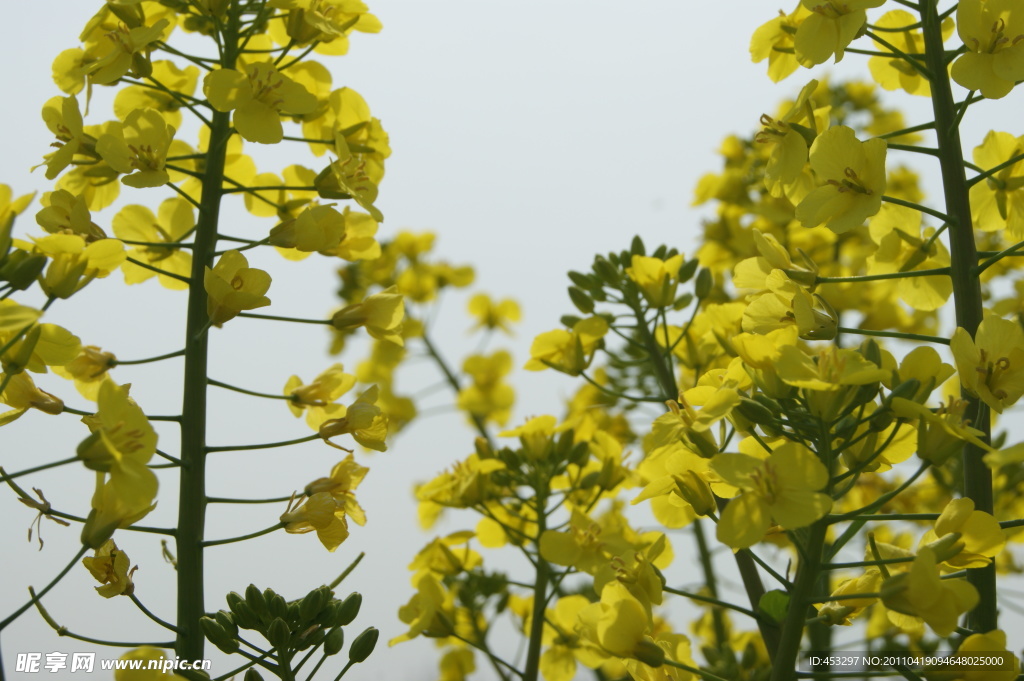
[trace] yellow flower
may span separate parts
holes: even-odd
[[[973,634],[964,639],[954,656],[964,658],[1001,654],[1006,665],[997,670],[988,665],[981,668],[965,665],[961,668],[954,660],[944,668],[950,670],[957,670],[954,677],[949,677],[947,681],[1013,681],[1018,678],[1021,669],[1018,657],[1008,650],[1006,632],[997,629],[984,634]],[[941,678],[946,681],[947,676]]]
[[[411,597],[410,601],[399,609],[399,619],[410,626],[406,633],[389,640],[389,646],[412,639],[421,634],[433,637],[446,637],[452,633],[455,616],[453,595],[442,585],[439,579],[428,571],[417,573],[413,578],[413,584],[417,589],[417,593]]]
[[[820,186],[809,193],[797,207],[796,216],[805,227],[814,227],[821,224],[840,234],[862,225],[866,219],[879,211],[886,186],[885,162],[886,144],[884,140],[876,139],[860,142],[851,128],[844,126],[834,126],[817,137],[810,150],[809,161]]]
[[[640,601],[619,581],[610,581],[601,591],[600,601],[582,608],[578,614],[578,630],[582,636],[596,644],[608,654],[621,658],[636,658],[658,667],[664,659],[664,651],[655,645],[647,635],[651,627],[648,611]]]
[[[1005,229],[1009,238],[1016,241],[1024,238],[1024,166],[1019,161],[1003,168],[984,180],[971,185],[970,200],[974,227],[985,232],[993,232]],[[973,156],[975,162],[983,171],[1001,165],[1024,152],[1024,137],[1015,137],[1007,132],[988,131],[981,145],[974,149]]]
[[[279,114],[303,114],[311,112],[316,108],[317,99],[303,87],[280,73],[271,62],[261,62],[248,65],[244,73],[233,69],[218,69],[208,74],[204,80],[204,92],[215,110],[225,112],[234,111],[232,121],[241,136],[249,141],[266,144],[276,144],[283,139],[283,128]]]
[[[416,497],[421,504],[427,502],[447,507],[467,508],[478,504],[490,497],[490,474],[495,471],[505,469],[506,465],[498,459],[482,459],[476,454],[472,454],[464,461],[457,462],[450,471],[443,472],[433,479],[417,488]]]
[[[600,317],[589,317],[574,324],[572,331],[559,329],[541,334],[535,338],[531,346],[531,358],[523,367],[528,370],[538,371],[550,368],[574,376],[578,375],[590,365],[594,353],[603,341],[603,337],[609,330],[608,322]]]
[[[342,434],[351,434],[354,440],[363,446],[378,451],[386,451],[385,441],[388,430],[388,416],[375,404],[379,393],[375,384],[362,393],[353,404],[348,407],[340,418],[334,418],[323,422],[319,427],[319,434],[328,444],[343,449],[330,442],[330,438]]]
[[[352,89],[346,87],[330,92],[321,115],[315,118],[308,117],[302,124],[305,138],[317,140],[333,140],[338,130],[342,133],[349,147],[361,149],[358,154],[365,165],[364,169],[369,179],[378,185],[384,176],[384,163],[391,153],[388,137],[379,120],[371,116],[369,106],[361,95]],[[316,156],[323,156],[333,145],[310,143],[311,149]]]
[[[241,311],[254,309],[270,305],[270,300],[265,295],[271,284],[271,276],[261,269],[249,268],[247,259],[238,251],[232,250],[224,253],[212,269],[208,266],[205,272],[204,283],[208,298],[207,304],[209,318],[213,324],[219,327],[225,322],[237,316]]]
[[[61,233],[33,239],[37,251],[49,257],[50,261],[40,283],[41,287],[47,294],[60,298],[67,298],[83,288],[95,278],[104,278],[121,265],[126,257],[123,243],[116,239],[103,239],[89,243],[85,238],[77,234]]]
[[[570,595],[559,598],[554,608],[546,610],[542,643],[546,648],[540,658],[540,671],[546,681],[571,681],[576,675],[578,661],[588,667],[595,668],[599,666],[605,655],[591,643],[582,638],[576,630],[579,612],[591,603],[584,595]],[[528,625],[529,617],[532,613],[528,612],[524,627]]]
[[[180,68],[170,60],[159,60],[152,63],[152,80],[166,87],[169,93],[160,89],[138,85],[130,85],[118,90],[113,103],[114,113],[122,120],[133,110],[149,108],[159,111],[168,123],[177,129],[180,125],[182,118],[181,114],[182,100],[171,93],[192,97],[198,81],[199,70],[194,64]],[[233,178],[239,179],[236,175],[230,174]]]
[[[764,182],[771,195],[777,198],[785,196],[795,203],[802,199],[814,187],[806,170],[809,147],[819,130],[828,126],[829,106],[816,108],[810,98],[818,87],[818,81],[813,79],[804,86],[788,111],[780,119],[774,119],[766,114],[760,118],[764,128],[755,136],[755,141],[761,144],[771,144],[771,151],[764,173]],[[755,235],[761,231],[754,229]]]
[[[968,90],[979,90],[986,98],[995,99],[1002,98],[1012,90],[1016,82],[1024,79],[1024,43],[1020,40],[1024,32],[1024,12],[1016,0],[962,0],[957,7],[957,31],[967,50],[951,66],[951,76],[959,84]]]
[[[9,377],[5,374],[0,374],[0,381],[6,380],[7,384],[0,396],[0,402],[14,409],[0,414],[0,426],[7,425],[21,416],[31,408],[37,409],[45,413],[56,415],[62,413],[64,408],[63,402],[55,396],[38,388],[29,374],[22,372]]]
[[[80,150],[94,151],[95,140],[84,132],[82,115],[77,100],[74,96],[66,97],[57,96],[47,101],[43,108],[42,116],[48,127],[58,140],[53,144],[58,150],[46,155],[43,162],[47,167],[46,178],[51,180],[56,178],[74,159]]]
[[[151,44],[161,39],[169,24],[168,19],[161,19],[150,26],[143,25],[130,28],[122,23],[105,35],[107,44],[107,50],[88,66],[87,71],[91,82],[98,84],[110,84],[130,72],[145,75],[149,68],[148,59]]]
[[[284,394],[291,398],[288,404],[289,408],[297,418],[305,409],[307,424],[316,431],[323,422],[345,411],[344,406],[334,403],[337,399],[350,390],[356,383],[355,377],[344,372],[342,364],[334,364],[320,374],[310,384],[303,384],[301,379],[296,375],[291,376],[284,387]]]
[[[114,671],[114,681],[185,681],[185,677],[164,670],[165,661],[171,662],[160,649],[149,646],[141,646],[121,656],[120,660],[128,662],[129,666],[133,662],[140,664],[139,668],[130,667],[119,668]],[[149,669],[150,664],[155,666]]]
[[[961,382],[964,388],[981,399],[997,412],[1001,413],[1005,408],[1014,404],[1024,393],[1024,334],[1019,323],[988,315],[980,324],[973,340],[965,329],[958,327],[950,340],[950,348],[953,354]]]
[[[366,161],[352,153],[346,140],[340,131],[335,136],[335,149],[339,158],[330,164],[327,184],[317,186],[322,195],[329,198],[352,198],[378,222],[384,222],[383,214],[374,205],[378,195],[378,184],[366,171]],[[341,194],[336,197],[332,193],[334,188],[329,180],[333,180]]]
[[[378,18],[370,13],[367,5],[359,0],[270,0],[269,6],[289,10],[289,20],[285,22],[271,22],[271,33],[282,44],[289,44],[291,38],[301,45],[315,41],[317,53],[342,56],[347,53],[349,44],[347,35],[353,31],[377,34],[383,27]],[[283,36],[274,30],[275,25],[281,23],[288,31]]]
[[[679,270],[683,264],[683,254],[678,254],[666,260],[659,258],[636,255],[632,256],[631,266],[625,269],[625,273],[639,288],[641,293],[650,306],[659,308],[670,306],[674,302],[678,281]]]
[[[166,245],[154,245],[133,247],[128,253],[128,257],[164,271],[159,273],[128,260],[121,265],[126,284],[137,284],[156,276],[161,285],[172,290],[184,290],[188,288],[187,282],[163,273],[165,272],[187,278],[191,275],[192,258],[189,250],[177,247],[178,242],[195,227],[195,219],[192,207],[185,199],[174,197],[161,202],[156,216],[149,208],[139,205],[127,205],[113,217],[111,224],[115,235],[120,239]]]
[[[799,26],[812,12],[802,4],[798,4],[797,8],[788,15],[780,10],[779,15],[756,29],[751,39],[750,50],[752,61],[759,62],[768,59],[768,76],[774,82],[779,82],[793,73],[799,66],[798,57],[795,53],[793,39]]]
[[[440,578],[451,576],[473,569],[481,565],[482,559],[480,555],[469,547],[469,542],[476,536],[470,531],[463,531],[450,534],[445,537],[437,537],[421,549],[407,568],[414,573],[426,571]],[[460,546],[464,548],[455,548]]]
[[[798,25],[793,43],[797,58],[801,63],[816,64],[825,63],[834,53],[836,63],[843,58],[846,47],[859,33],[866,23],[866,9],[881,6],[885,0],[801,0],[801,4],[812,13]]]
[[[480,293],[475,295],[469,300],[468,307],[469,314],[476,318],[477,322],[470,331],[484,328],[491,330],[499,329],[508,334],[512,335],[511,324],[519,321],[521,317],[520,307],[514,300],[506,299],[495,302],[486,294]]]
[[[941,637],[949,636],[956,630],[960,616],[974,608],[979,600],[977,589],[964,579],[941,579],[933,550],[928,547],[922,547],[914,559],[909,571],[895,575],[884,582],[881,589],[883,604],[896,612],[922,619]]]
[[[490,356],[474,355],[468,356],[463,365],[463,371],[472,378],[472,383],[459,392],[457,403],[458,407],[472,416],[492,421],[503,426],[511,414],[511,409],[515,400],[515,393],[511,386],[501,380],[510,371],[512,367],[512,357],[507,351],[498,351]]]
[[[890,91],[901,89],[912,95],[931,96],[929,80],[899,56],[893,55],[892,57],[874,56],[868,60],[868,66],[875,81],[885,89]],[[882,35],[887,42],[905,54],[913,55],[924,53],[925,49],[921,30],[919,18],[903,10],[893,10],[885,14],[872,24],[879,29],[884,29]],[[953,21],[949,16],[942,23],[941,31],[944,41],[953,33]],[[884,52],[892,52],[887,46],[878,44],[878,49]]]
[[[129,113],[122,124],[115,124],[96,141],[96,151],[115,171],[126,174],[120,179],[123,184],[137,188],[157,187],[167,183],[170,179],[165,167],[167,156],[175,131],[156,110],[149,109],[137,109]]]
[[[795,443],[785,443],[777,447],[765,460],[742,454],[719,454],[712,459],[710,468],[726,482],[742,490],[740,495],[730,501],[723,512],[717,528],[717,538],[734,549],[748,548],[762,539],[774,521],[785,529],[793,529],[809,525],[824,516],[832,506],[831,496],[817,492],[828,484],[829,472],[812,452]]]
[[[352,518],[358,525],[363,526],[366,522],[365,512],[355,499],[354,492],[365,477],[369,469],[356,463],[353,456],[349,454],[345,459],[334,466],[328,478],[319,478],[307,485],[303,492],[305,496],[310,497],[322,493],[331,494],[342,508],[347,516]]]
[[[831,594],[833,600],[827,601],[818,608],[818,615],[826,618],[826,622],[831,625],[850,625],[852,619],[858,616],[867,608],[877,602],[877,598],[873,597],[864,598],[854,597],[858,594],[877,593],[882,581],[881,574],[877,568],[869,568],[862,576],[841,581]],[[848,598],[834,599],[838,596],[852,596]]]
[[[130,568],[130,560],[124,552],[119,550],[112,539],[108,539],[103,545],[95,550],[94,556],[83,558],[83,564],[90,572],[103,586],[96,587],[97,592],[106,599],[119,595],[129,596],[135,591],[131,576],[136,568]]]
[[[82,396],[91,401],[96,401],[100,387],[108,375],[108,371],[117,364],[116,358],[112,353],[104,351],[96,346],[87,346],[82,348],[80,352],[74,359],[60,367],[54,367],[55,373],[69,379],[74,380],[76,388]]]
[[[979,448],[990,451],[991,447],[978,438],[984,435],[980,430],[970,427],[970,421],[964,418],[969,402],[949,395],[949,406],[940,403],[940,407],[934,411],[918,403],[899,397],[893,398],[891,406],[895,414],[903,418],[918,420],[917,450],[919,457],[939,466],[950,457],[962,451],[965,442],[969,442]]]
[[[293,510],[289,509],[279,518],[285,525],[285,531],[289,533],[305,533],[316,531],[319,540],[330,552],[334,552],[349,535],[346,513],[345,503],[329,492],[320,492],[312,495],[298,508]]]
[[[921,539],[922,544],[928,544],[953,533],[961,535],[958,544],[962,549],[954,556],[945,560],[943,564],[953,569],[985,567],[1001,552],[1006,542],[1006,537],[997,520],[990,514],[975,510],[974,502],[968,498],[950,500],[937,520],[933,530],[929,530]]]
[[[51,234],[70,233],[82,236],[89,242],[107,238],[103,230],[92,219],[84,197],[74,195],[65,190],[59,189],[44,195],[42,201],[44,206],[36,215],[36,221],[44,230]]]
[[[405,346],[401,333],[404,316],[404,299],[394,285],[383,291],[366,297],[362,302],[347,306],[332,316],[332,327],[342,331],[364,326],[370,336],[379,340],[385,340],[400,346]]]

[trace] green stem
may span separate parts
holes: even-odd
[[[841,333],[848,333],[865,336],[893,338],[926,342],[931,343],[948,345],[950,341],[944,338],[913,333],[873,330],[857,329],[849,327],[838,327],[837,331]]]
[[[880,280],[910,278],[915,277],[942,275],[950,275],[950,267],[943,267],[921,270],[913,270],[906,272],[894,272],[855,276],[843,277],[816,277],[815,284],[840,283],[856,283]]]
[[[69,458],[44,464],[12,473],[8,474],[0,466],[0,481],[4,482],[12,480],[21,476],[61,466],[78,461],[78,457],[71,457]]]
[[[755,612],[749,609],[718,599],[666,586],[664,586],[662,591],[691,599],[699,602],[706,603],[738,612],[755,619],[760,619],[760,616]]]
[[[525,665],[522,677],[523,681],[538,681],[539,666],[547,600],[548,596],[549,568],[547,562],[538,553],[536,565],[531,621]],[[534,545],[539,548],[541,538],[547,528],[547,518],[544,511],[547,499],[547,480],[536,486],[537,522],[537,533],[534,539]]]
[[[282,522],[277,524],[256,532],[234,537],[222,539],[205,541],[202,543],[204,547],[209,547],[222,545],[236,543],[261,536],[274,532],[285,527],[286,523]]]
[[[185,353],[185,349],[180,350],[153,357],[135,360],[112,360],[112,366],[127,365],[134,365],[150,363],[172,358],[183,356]]]
[[[42,598],[73,568],[89,549],[88,547],[83,545],[78,552],[58,575],[37,595],[33,592],[30,600],[6,618],[0,624],[0,632]]]
[[[237,316],[245,318],[271,320],[300,323],[329,325],[333,324],[331,320],[316,320],[310,319],[289,317],[242,312]]]
[[[707,543],[701,521],[698,517],[693,523],[694,533],[698,548],[698,553],[701,564],[706,586],[714,600],[718,600],[719,593],[710,550]],[[715,644],[720,650],[730,642],[723,613],[718,607],[711,610],[713,628],[715,633]]]
[[[883,196],[882,201],[916,210],[924,214],[930,215],[945,222],[950,222],[952,221],[948,215],[917,203],[889,196]]]
[[[976,248],[969,196],[969,189],[962,161],[964,157],[944,54],[941,24],[937,8],[938,0],[922,0],[921,5],[926,61],[934,77],[931,83],[932,101],[936,124],[936,140],[939,151],[946,212],[950,215],[949,246],[956,323],[973,337],[982,319],[983,307],[980,281],[973,271],[977,264]],[[964,495],[973,500],[976,510],[992,514],[994,506],[992,472],[982,460],[985,451],[973,444],[965,443],[962,456]],[[967,578],[979,592],[979,605],[967,615],[968,627],[978,631],[991,631],[998,627],[995,564],[971,570]],[[971,424],[983,432],[982,441],[990,440],[991,425],[988,407],[963,391],[962,396],[970,402],[969,410],[976,414]]]
[[[186,322],[183,401],[181,425],[181,466],[176,544],[177,556],[177,636],[175,651],[180,658],[194,660],[204,658],[205,639],[198,622],[205,614],[204,579],[204,537],[206,506],[206,474],[207,395],[209,323],[205,285],[205,269],[212,266],[216,245],[227,145],[232,133],[230,113],[214,111],[210,123],[210,137],[195,233]],[[240,4],[233,1],[229,7],[223,39],[225,50],[220,67],[233,68],[237,57]]]
[[[782,623],[778,648],[773,659],[773,666],[770,681],[788,681],[796,668],[797,660],[806,620],[814,615],[809,615],[808,611],[811,606],[811,598],[818,580],[822,548],[827,534],[828,526],[826,521],[820,519],[812,525],[808,534],[807,550],[798,567],[785,618]]]
[[[142,604],[140,600],[133,594],[129,594],[129,597],[142,612],[153,621],[165,628],[177,633],[177,627],[165,621],[154,614]]]
[[[320,438],[319,434],[314,434],[296,439],[267,443],[237,445],[217,446],[210,446],[205,448],[208,453],[219,452],[240,451],[244,451],[275,448],[288,446],[312,441]]]
[[[421,339],[428,353],[438,366],[444,376],[446,381],[457,395],[462,390],[458,379],[454,374],[446,361],[432,342],[425,328]],[[467,412],[477,430],[480,435],[489,445],[493,444],[485,422],[482,417]]]

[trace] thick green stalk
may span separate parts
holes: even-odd
[[[778,647],[772,662],[772,673],[769,681],[787,681],[793,678],[804,630],[805,622],[810,615],[808,611],[820,576],[822,551],[828,528],[828,524],[825,518],[817,521],[811,526],[790,596],[785,619],[782,624]]]
[[[205,470],[207,416],[208,348],[208,327],[207,296],[204,284],[205,268],[214,264],[227,143],[231,134],[230,113],[214,112],[211,122],[210,139],[203,177],[200,207],[195,234],[187,311],[183,401],[181,424],[181,468],[177,538],[177,627],[176,654],[184,660],[202,660],[205,640],[198,621],[205,613],[204,586],[204,534],[206,503]],[[234,66],[239,11],[235,2],[229,9],[228,28],[223,36],[226,49],[223,67]]]
[[[542,485],[538,485],[536,489],[537,517],[537,532],[536,539],[534,544],[537,548],[536,570],[531,617],[531,623],[525,667],[522,677],[522,681],[537,681],[538,677],[546,607],[548,598],[549,572],[548,564],[539,551],[541,537],[546,530],[546,516],[544,512],[547,501],[547,487],[550,481],[545,479]]]
[[[945,202],[945,213],[950,217],[949,244],[956,323],[973,337],[982,319],[983,308],[980,279],[972,272],[977,263],[977,253],[969,197],[969,186],[966,179],[955,103],[952,96],[945,60],[937,0],[921,0],[921,13],[927,66],[932,74],[931,89],[937,141]],[[965,444],[963,454],[964,495],[974,501],[976,510],[993,513],[992,473],[982,460],[984,452],[974,445]],[[979,605],[968,617],[968,627],[976,631],[986,632],[997,628],[996,591],[996,574],[994,565],[968,571],[968,579],[977,588],[980,598]],[[988,407],[975,398],[964,394],[973,406],[968,410],[976,415],[971,425],[985,432],[984,439],[989,439],[991,426]]]

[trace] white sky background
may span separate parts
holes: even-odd
[[[334,87],[349,86],[361,93],[389,133],[393,149],[378,203],[387,218],[379,235],[385,239],[401,229],[436,230],[438,257],[477,268],[476,289],[519,300],[526,316],[515,338],[491,344],[512,349],[519,367],[527,359],[530,340],[572,309],[565,292],[567,269],[586,270],[595,253],[625,248],[637,232],[652,246],[664,241],[692,254],[701,215],[689,205],[699,175],[721,167],[716,151],[725,134],[752,132],[762,112],[774,112],[780,99],[795,94],[811,75],[803,70],[776,87],[748,57],[749,36],[779,8],[763,0],[699,3],[663,0],[625,3],[604,0],[428,3],[411,0],[379,0],[370,6],[385,24],[381,35],[355,35],[348,57],[321,59],[334,73]],[[370,472],[357,494],[370,520],[332,555],[312,536],[274,535],[208,552],[207,609],[224,608],[223,594],[254,582],[294,598],[337,576],[361,550],[368,557],[338,592],[362,591],[364,610],[347,632],[349,641],[366,625],[381,628],[381,644],[367,663],[348,672],[351,678],[435,679],[436,658],[422,639],[388,650],[385,641],[404,631],[395,611],[412,593],[406,564],[431,536],[417,530],[411,488],[472,451],[472,433],[457,415],[432,416],[397,437],[387,453],[360,457]],[[54,55],[77,44],[77,35],[99,1],[17,2],[1,49],[5,103],[0,178],[18,194],[50,188],[41,171],[28,175],[53,140],[38,114],[44,101],[59,93],[49,77]],[[127,290],[118,272],[54,308],[47,318],[126,360],[178,350],[185,297],[150,283]],[[212,377],[266,392],[278,392],[293,372],[309,380],[335,360],[325,355],[326,335],[320,329],[238,319],[213,332]],[[316,443],[280,451],[211,455],[209,487],[213,496],[282,496],[329,472],[340,452]],[[8,492],[0,493],[0,540],[5,544],[0,616],[25,602],[24,585],[44,586],[77,550],[79,529],[44,524],[45,551],[23,545],[31,513]],[[79,566],[45,601],[54,619],[76,633],[129,641],[169,639],[123,598],[107,601],[94,594],[89,573]],[[212,388],[214,430],[211,445],[299,438],[310,431],[280,403],[245,399]],[[314,257],[296,265],[271,254],[253,260],[273,273],[270,313],[323,318],[335,304],[333,263]],[[86,431],[75,417],[31,413],[2,431],[0,462],[10,471],[70,456]],[[139,567],[136,594],[152,611],[173,620],[173,573],[153,536],[121,531],[115,538]],[[114,374],[149,413],[179,413],[179,362],[160,367],[120,367]],[[530,415],[559,412],[575,384],[560,375],[516,372],[517,422]],[[56,637],[31,611],[3,634],[4,668],[12,672],[16,653],[91,650],[91,646]],[[93,486],[91,474],[75,465],[19,481],[42,487],[56,508],[85,515]],[[252,532],[276,523],[282,505],[210,508],[208,538]],[[454,365],[475,346],[461,293],[446,300],[433,334]],[[967,115],[967,145],[974,146],[988,128],[1019,132],[1020,91],[1000,102],[984,104]],[[257,156],[260,170],[276,172],[292,161],[322,167],[298,143],[284,156]],[[143,524],[173,525],[175,478],[167,474],[157,509]],[[232,210],[229,234],[262,236],[274,223]],[[674,585],[690,582],[689,536],[676,539],[678,563],[668,575]],[[423,366],[399,379],[398,391],[409,394],[435,381]],[[39,382],[77,408],[89,408],[67,383],[55,378]],[[167,196],[162,191],[122,189],[122,201],[153,204]],[[837,71],[840,76],[865,73],[864,58],[850,54]],[[112,117],[107,99],[98,94],[89,123]],[[444,531],[473,527],[476,517],[455,515]],[[176,452],[174,429],[161,428],[161,449]],[[927,119],[927,100],[917,100],[909,125]],[[17,223],[19,234],[32,229],[36,203]],[[451,396],[439,391],[420,406],[444,404]],[[95,217],[106,228],[116,210]],[[352,370],[359,355],[341,357]]]

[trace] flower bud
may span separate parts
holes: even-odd
[[[48,260],[46,256],[39,254],[31,254],[25,251],[18,250],[4,258],[0,259],[0,281],[7,281],[11,288],[17,290],[26,290],[35,282],[45,267]]]
[[[572,302],[579,311],[584,314],[591,314],[594,310],[595,305],[593,299],[581,288],[571,285],[568,289],[569,296]]]
[[[358,614],[361,606],[362,598],[361,594],[357,592],[352,592],[342,603],[337,613],[336,624],[340,626],[344,626],[350,624]]]
[[[268,627],[265,635],[268,641],[279,651],[287,649],[289,645],[291,637],[291,632],[287,623],[283,618],[275,617]]]
[[[355,663],[360,663],[366,660],[373,651],[376,645],[379,635],[379,631],[373,627],[369,627],[356,637],[349,649],[349,661]]]
[[[678,274],[678,278],[679,282],[684,283],[693,277],[696,272],[699,263],[697,259],[694,258],[684,263],[680,268]]]
[[[714,283],[714,279],[711,271],[706,268],[702,268],[697,275],[694,289],[694,293],[698,300],[702,300],[706,298],[710,295]]]
[[[251,584],[246,588],[245,595],[246,602],[256,615],[262,619],[268,619],[269,612],[266,600],[263,592],[258,589],[255,585]]]
[[[686,470],[682,474],[673,476],[676,483],[676,489],[681,497],[693,507],[695,513],[700,516],[705,516],[716,509],[714,497],[707,483],[694,470]]]
[[[329,596],[319,588],[311,591],[299,602],[299,621],[304,622],[311,622],[321,611],[328,602]]]
[[[327,634],[324,643],[324,653],[329,656],[334,655],[339,653],[343,647],[344,643],[344,630],[339,626],[331,629]]]
[[[593,270],[598,277],[607,284],[614,286],[619,283],[621,277],[618,268],[604,257],[596,256],[593,266]]]

